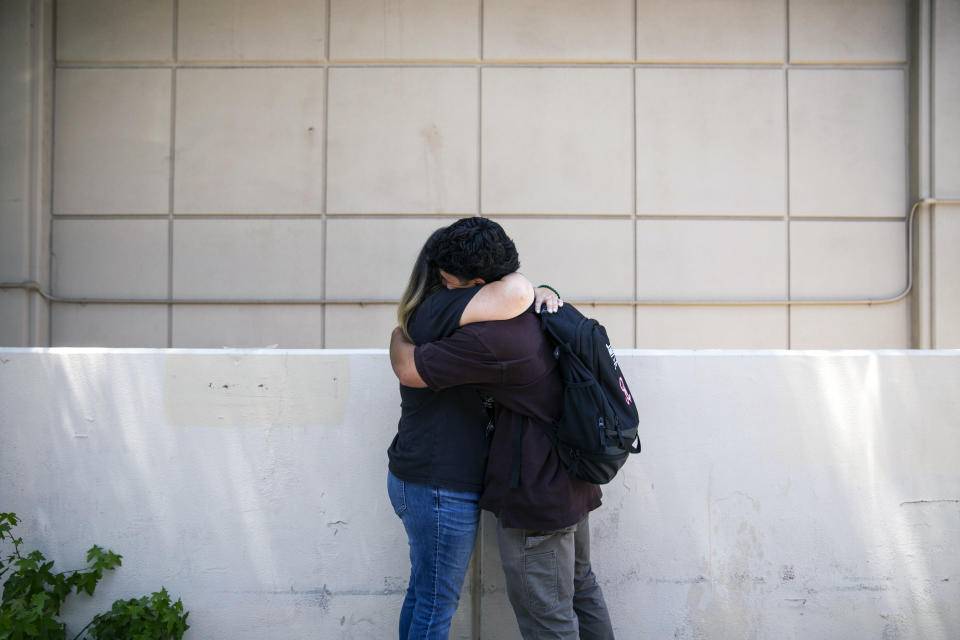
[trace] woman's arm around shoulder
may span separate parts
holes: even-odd
[[[528,309],[534,300],[534,292],[533,287],[529,280],[517,271],[505,276],[501,279],[484,285],[474,296],[463,311],[460,321],[460,326],[477,322],[512,319]]]

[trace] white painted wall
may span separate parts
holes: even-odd
[[[24,518],[20,534],[65,569],[79,566],[88,547],[97,542],[125,556],[123,566],[105,579],[95,598],[76,597],[65,613],[73,632],[116,598],[135,597],[165,586],[191,610],[189,638],[392,638],[407,572],[406,541],[385,492],[386,449],[398,418],[398,393],[384,351],[316,351],[0,349],[0,511],[14,511]],[[605,505],[592,517],[595,564],[620,638],[917,638],[956,638],[960,633],[960,483],[960,352],[795,352],[625,351],[620,357],[642,410],[644,450],[605,491]],[[473,587],[468,584],[452,638],[516,639],[489,518],[484,523],[481,566],[467,577],[483,581],[480,616],[472,619]]]

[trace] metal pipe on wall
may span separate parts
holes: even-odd
[[[741,299],[695,300],[647,299],[620,300],[600,299],[570,299],[571,303],[595,306],[820,306],[847,305],[881,305],[899,302],[910,294],[914,285],[914,220],[919,207],[938,205],[960,205],[960,200],[948,199],[924,198],[914,202],[905,220],[907,249],[905,285],[901,291],[893,296],[884,298],[806,299],[752,300]],[[181,299],[177,298],[90,298],[58,296],[47,291],[35,280],[12,283],[0,283],[0,289],[20,289],[35,292],[48,302],[62,304],[186,305],[372,305],[397,305],[398,299],[365,298],[361,299],[335,298],[281,299],[232,299],[210,298]]]

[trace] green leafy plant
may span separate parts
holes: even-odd
[[[187,629],[186,617],[190,614],[184,612],[182,603],[179,599],[173,604],[169,595],[163,587],[160,591],[140,598],[114,602],[110,611],[97,615],[91,623],[89,632],[91,637],[98,640],[180,640]]]
[[[92,596],[105,571],[121,566],[122,556],[95,545],[87,552],[87,568],[54,573],[52,561],[48,561],[40,551],[21,553],[22,539],[14,536],[13,529],[20,521],[15,513],[0,513],[0,543],[12,544],[13,550],[5,556],[0,555],[0,579],[7,575],[0,600],[0,640],[60,640],[65,638],[66,626],[57,619],[63,602],[72,593],[86,593]],[[77,640],[86,634],[95,639],[122,639],[179,640],[188,627],[181,600],[172,604],[165,588],[139,600],[116,601],[109,612],[96,616],[73,640]]]

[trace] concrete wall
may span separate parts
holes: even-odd
[[[137,596],[164,585],[190,609],[190,638],[391,638],[408,570],[403,530],[391,510],[385,491],[385,452],[399,415],[396,384],[383,351],[5,350],[0,355],[0,510],[20,513],[24,539],[66,568],[80,565],[86,549],[95,542],[124,555],[124,565],[105,579],[94,600],[78,596],[65,612],[73,631],[116,598]],[[960,636],[960,477],[955,457],[960,448],[960,355],[956,352],[750,352],[626,351],[619,354],[643,417],[644,450],[605,491],[604,506],[592,517],[595,564],[620,638],[946,639]],[[507,640],[517,637],[502,586],[491,522],[487,519],[452,637]]]
[[[955,347],[960,345],[960,292],[957,288],[958,205],[920,208],[917,283],[923,294],[889,304],[680,306],[656,302],[881,299],[896,296],[907,283],[905,216],[919,197],[960,197],[956,68],[958,0],[868,0],[828,1],[748,0],[720,3],[630,0],[580,2],[477,0],[359,1],[21,0],[4,4],[13,49],[21,40],[55,42],[48,56],[11,57],[3,69],[4,86],[18,83],[24,69],[56,78],[51,95],[4,94],[12,109],[46,107],[54,117],[43,125],[50,157],[25,174],[52,205],[52,232],[37,234],[27,257],[37,268],[22,268],[22,224],[43,225],[44,208],[4,212],[0,281],[41,280],[56,301],[51,316],[16,311],[34,294],[0,289],[0,344],[142,347],[381,347],[393,322],[393,308],[417,249],[429,231],[459,216],[481,214],[497,218],[517,240],[526,274],[556,286],[569,300],[614,302],[594,309],[624,348],[850,348]],[[35,125],[5,121],[4,139]],[[4,146],[4,163],[19,161],[21,145]],[[255,299],[295,304],[242,305]]]

